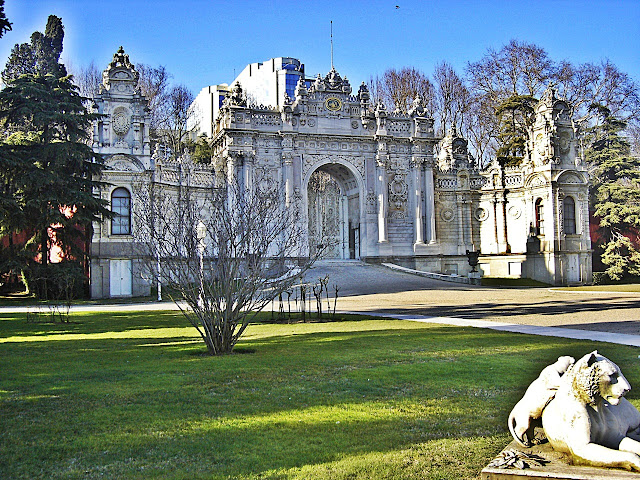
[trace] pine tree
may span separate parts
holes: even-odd
[[[64,29],[61,19],[54,15],[49,15],[44,35],[36,31],[32,35],[29,43],[17,44],[13,47],[2,75],[3,82],[7,84],[24,74],[39,74],[43,75],[50,74],[61,77],[66,75],[66,69],[59,61],[62,50],[62,45],[64,37]]]
[[[187,140],[185,144],[191,156],[192,160],[196,163],[210,163],[213,155],[213,149],[210,145],[205,134],[204,133],[199,136],[195,142],[191,140]]]
[[[92,221],[99,221],[101,216],[110,214],[103,201],[92,195],[97,184],[93,179],[103,168],[102,162],[87,144],[87,132],[94,116],[88,112],[70,76],[66,75],[66,68],[58,62],[62,49],[64,31],[60,18],[51,15],[44,34],[35,31],[29,44],[16,45],[3,73],[7,85],[0,93],[0,183],[0,235],[8,235],[10,249],[0,259],[0,273],[19,268],[24,273],[23,278],[40,280],[32,283],[38,295],[49,296],[48,279],[55,276],[49,265],[50,252],[54,245],[60,248],[65,259],[79,263],[85,260],[86,252],[83,244],[90,233]],[[26,241],[15,245],[13,234],[19,232]]]
[[[595,216],[600,219],[599,225],[606,241],[601,245],[602,251],[601,260],[607,267],[605,271],[612,280],[619,280],[627,275],[640,275],[640,244],[638,238],[640,227],[640,158],[632,156],[630,144],[620,133],[627,127],[625,122],[613,116],[608,108],[599,104],[594,104],[589,108],[599,116],[600,124],[592,128],[589,134],[591,138],[591,145],[585,155],[594,168],[593,183]]]
[[[97,184],[92,178],[102,170],[102,163],[84,141],[92,116],[86,110],[70,76],[58,78],[50,74],[45,76],[39,75],[23,75],[0,92],[0,128],[12,133],[0,141],[0,184],[3,190],[0,212],[0,227],[6,232],[30,232],[31,236],[23,247],[27,277],[47,278],[47,265],[53,243],[61,247],[66,257],[77,260],[83,259],[82,240],[94,221],[99,221],[101,215],[110,215],[104,202],[92,194]],[[41,293],[46,296],[46,285]],[[38,259],[39,267],[32,261]]]
[[[12,29],[12,23],[8,21],[4,11],[4,0],[0,0],[0,37],[2,37],[7,31],[11,31]]]
[[[501,103],[496,109],[496,114],[498,118],[500,126],[500,130],[498,134],[499,146],[496,152],[496,155],[501,164],[512,165],[518,165],[527,154],[527,130],[533,120],[534,106],[536,99],[530,95],[513,95]]]

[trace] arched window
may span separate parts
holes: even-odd
[[[537,235],[544,235],[544,208],[542,199],[538,198],[535,203],[535,223],[536,231]]]
[[[574,199],[570,196],[566,196],[563,200],[563,211],[564,233],[570,235],[576,234],[576,218],[575,203]]]
[[[131,195],[127,189],[121,187],[116,189],[112,192],[111,199],[111,211],[115,214],[111,221],[111,235],[131,235]]]

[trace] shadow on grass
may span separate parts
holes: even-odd
[[[260,473],[326,463],[375,452],[391,452],[440,439],[479,439],[505,435],[507,413],[541,369],[561,355],[580,356],[595,347],[593,343],[457,327],[378,321],[321,325],[259,326],[237,348],[256,351],[253,355],[201,356],[204,346],[197,339],[172,336],[158,337],[155,327],[143,338],[47,341],[0,344],[1,391],[0,444],[4,452],[0,473],[2,478],[35,477],[44,469],[51,478],[142,478],[150,473],[177,478],[217,478],[242,475],[257,478]],[[603,345],[598,349],[618,363],[630,380],[638,376],[636,349]],[[83,324],[84,333],[94,331],[94,324]],[[469,461],[463,453],[454,461]]]
[[[27,313],[0,313],[0,338],[14,336],[28,336],[33,335],[42,336],[66,333],[96,334],[112,332],[123,332],[135,330],[142,330],[168,328],[192,327],[180,312],[170,311],[149,311],[147,312],[71,312],[69,323],[27,323]]]

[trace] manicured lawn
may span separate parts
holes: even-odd
[[[640,284],[622,284],[600,285],[581,286],[575,287],[566,287],[558,288],[559,290],[574,291],[618,292],[627,292],[636,293],[640,292]]]
[[[23,314],[0,315],[0,478],[87,479],[100,478],[237,479],[465,479],[478,478],[479,471],[509,440],[505,422],[509,411],[541,369],[562,354],[579,356],[595,348],[618,363],[632,384],[640,387],[640,367],[636,348],[399,321],[367,320],[342,322],[251,326],[237,348],[241,353],[218,358],[204,355],[204,346],[178,313],[172,312],[73,314],[73,323],[61,325],[27,324]],[[634,389],[629,397],[640,406]]]

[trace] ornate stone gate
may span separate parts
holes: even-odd
[[[355,259],[360,257],[360,189],[353,173],[346,167],[340,164],[333,163],[320,166],[310,176],[307,185],[307,211],[310,254],[315,255],[319,248],[326,248],[323,258]]]

